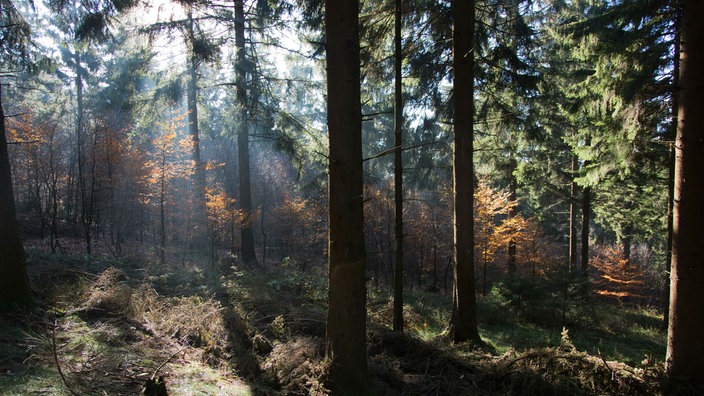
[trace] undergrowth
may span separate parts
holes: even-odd
[[[162,377],[170,395],[210,394],[215,395],[326,395],[324,345],[327,289],[325,278],[288,267],[245,269],[234,264],[217,274],[194,263],[185,263],[179,268],[161,268],[149,263],[137,263],[105,258],[74,257],[37,253],[29,255],[33,282],[41,304],[30,314],[1,316],[0,393],[11,395],[42,393],[61,395],[81,394],[112,395],[140,393],[147,380]],[[499,287],[478,301],[479,328],[486,345],[452,344],[447,336],[451,299],[446,295],[413,291],[406,293],[404,306],[405,334],[391,332],[393,302],[387,290],[369,288],[368,351],[373,388],[378,395],[472,394],[662,394],[664,338],[656,312],[647,308],[611,305],[575,299],[555,305],[558,296],[540,292],[516,302],[510,291]]]

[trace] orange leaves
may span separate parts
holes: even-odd
[[[638,300],[646,298],[645,274],[641,268],[625,258],[622,249],[618,247],[611,246],[606,248],[599,249],[595,255],[590,259],[590,265],[595,269],[594,292],[599,295],[608,298],[613,298],[621,302],[626,298]]]
[[[512,228],[507,225],[505,219],[516,204],[514,201],[508,201],[508,192],[496,192],[491,189],[486,182],[481,181],[475,190],[474,201],[474,214],[475,246],[485,264],[494,262],[496,252],[503,246],[507,245],[511,237],[511,232]]]
[[[143,164],[145,171],[142,181],[145,188],[143,195],[142,202],[148,204],[156,197],[161,205],[166,201],[169,191],[173,188],[172,181],[178,178],[188,178],[193,172],[193,163],[188,157],[189,149],[183,150],[184,146],[189,148],[192,143],[190,137],[178,137],[177,130],[184,128],[182,118],[176,116],[168,124],[162,125],[163,131],[151,140],[152,148]]]
[[[306,200],[299,196],[286,193],[284,199],[280,206],[273,210],[274,216],[280,221],[290,225],[294,225],[300,229],[313,229],[319,220],[320,208],[316,207],[316,203]]]
[[[510,242],[514,242],[516,246],[517,269],[527,271],[534,275],[543,276],[548,268],[554,265],[556,260],[552,256],[540,226],[535,218],[526,218],[519,214],[510,217],[509,215],[515,208],[518,203],[509,199],[508,191],[495,191],[484,181],[480,181],[475,190],[474,203],[475,235],[475,247],[478,259],[485,265],[495,263]]]
[[[307,201],[302,198],[297,196],[291,197],[287,195],[280,209],[280,211],[284,216],[289,217],[299,217],[306,214]]]
[[[235,199],[230,197],[223,189],[217,186],[215,187],[206,187],[206,204],[208,216],[208,220],[211,230],[226,233],[234,222],[241,219],[242,215],[241,211],[235,208]]]
[[[207,171],[220,169],[226,165],[225,163],[217,163],[213,161],[207,161],[205,165],[205,170]]]
[[[44,125],[35,125],[32,114],[30,113],[24,113],[14,117],[8,117],[6,121],[7,123],[8,142],[20,144],[41,143],[45,140],[43,136],[47,134],[48,126]]]

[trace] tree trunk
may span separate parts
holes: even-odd
[[[76,123],[75,127],[76,141],[76,159],[78,175],[78,206],[80,206],[80,219],[84,237],[86,253],[90,255],[92,250],[90,223],[88,209],[88,197],[85,174],[84,143],[83,139],[84,129],[83,80],[83,72],[81,64],[81,57],[77,48],[74,57],[75,66],[76,104]]]
[[[674,381],[682,381],[689,386],[704,388],[704,318],[701,311],[704,304],[704,255],[700,244],[704,241],[704,207],[701,200],[704,195],[704,168],[700,162],[704,151],[704,76],[701,72],[704,67],[704,31],[701,27],[701,22],[704,18],[704,2],[690,1],[684,3],[680,46],[680,82],[678,124],[676,143],[675,186],[671,282],[669,323],[666,362],[666,371],[668,378]]]
[[[160,184],[159,195],[159,231],[160,235],[159,258],[160,266],[164,268],[166,261],[166,216],[165,212],[166,190],[166,152],[162,150],[161,157],[160,176],[159,180]]]
[[[243,213],[243,220],[240,225],[241,241],[241,259],[246,263],[256,263],[256,258],[254,246],[254,242],[250,168],[248,130],[246,78],[247,72],[247,64],[245,46],[245,20],[243,0],[235,0],[234,4],[235,14],[235,43],[237,52],[236,57],[236,90],[237,110],[239,114],[239,127],[237,136],[238,148],[239,183],[239,202],[240,208]]]
[[[511,138],[509,135],[509,149],[510,153],[508,177],[509,177],[509,196],[508,198],[509,202],[513,204],[507,216],[509,221],[514,219],[518,215],[517,192],[517,182],[515,174],[518,165],[514,155],[513,149],[510,143]],[[517,230],[512,227],[509,231],[511,236],[507,246],[508,260],[507,266],[509,274],[513,274],[516,272],[517,264],[517,242],[515,237]],[[483,295],[487,295],[485,291]]]
[[[330,360],[329,385],[334,394],[363,395],[369,393],[369,383],[366,350],[366,300],[365,267],[366,257],[363,228],[363,181],[361,135],[359,12],[358,0],[326,1],[325,19],[327,42],[327,104],[329,144],[329,303],[326,330],[326,355]]]
[[[19,234],[13,190],[11,171],[5,127],[5,118],[2,106],[2,87],[0,87],[0,275],[0,308],[15,304],[23,304],[31,300],[31,295],[23,247]]]
[[[94,130],[92,134],[92,141],[90,151],[90,162],[89,177],[90,187],[86,186],[86,189],[84,197],[84,215],[83,224],[88,255],[91,252],[95,237],[92,232],[93,226],[99,224],[99,216],[96,212],[96,194],[98,181],[96,169],[97,132]]]
[[[395,0],[394,49],[395,96],[394,131],[394,191],[395,213],[395,226],[394,233],[395,237],[394,276],[394,304],[393,331],[403,332],[403,262],[404,258],[403,251],[403,164],[402,160],[403,128],[402,66],[403,57],[402,50],[402,21],[401,6],[402,0]]]
[[[568,266],[567,270],[568,276],[572,276],[576,268],[577,260],[577,229],[576,225],[577,217],[577,198],[576,193],[577,189],[574,179],[576,177],[578,164],[577,163],[577,157],[573,154],[571,162],[571,171],[572,179],[570,185],[569,216],[569,241],[568,262]]]
[[[474,274],[474,263],[473,196],[474,192],[473,173],[473,116],[474,110],[473,87],[473,74],[474,60],[473,43],[475,18],[474,1],[453,0],[451,4],[453,21],[454,117],[454,161],[453,165],[454,187],[454,216],[455,266],[454,277],[455,281],[454,312],[451,322],[451,331],[454,342],[480,341],[477,327],[476,310],[476,288]]]
[[[201,158],[200,147],[197,100],[198,86],[198,77],[197,72],[198,62],[194,48],[195,43],[194,28],[194,24],[191,7],[187,12],[188,24],[187,35],[187,39],[189,43],[188,71],[189,75],[187,93],[188,121],[188,129],[191,140],[192,157],[194,168],[193,191],[194,216],[192,229],[193,235],[191,236],[193,245],[198,251],[205,251],[208,243],[208,231],[206,197],[206,185],[204,164]]]
[[[589,264],[589,240],[590,228],[591,206],[591,188],[585,187],[582,194],[582,216],[581,239],[581,263],[580,274],[586,282],[588,278]]]
[[[670,279],[672,256],[673,228],[674,195],[675,183],[675,143],[677,132],[677,121],[679,106],[679,96],[678,92],[680,84],[679,82],[680,64],[680,43],[681,13],[679,3],[675,3],[675,18],[674,27],[675,35],[673,53],[673,66],[672,77],[673,79],[671,101],[672,125],[669,129],[667,141],[671,142],[668,152],[668,195],[667,218],[666,260],[665,267],[664,285],[661,297],[661,306],[663,310],[663,316],[662,327],[667,330],[669,318],[669,309]]]
[[[626,261],[627,262],[629,262],[631,258],[632,244],[632,239],[630,235],[632,232],[632,227],[627,227],[628,233],[628,235],[623,237],[621,243],[622,241],[622,259]]]
[[[52,133],[52,139],[50,147],[49,161],[50,171],[50,179],[51,183],[50,188],[51,202],[50,219],[51,217],[50,226],[50,243],[51,252],[55,254],[58,243],[58,210],[59,204],[58,181],[59,177],[56,169],[54,141],[54,133]]]

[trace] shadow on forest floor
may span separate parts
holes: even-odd
[[[325,277],[305,274],[287,268],[267,269],[243,269],[229,263],[218,277],[192,265],[162,270],[137,262],[31,252],[28,256],[31,275],[39,304],[30,314],[6,314],[0,317],[0,393],[4,395],[50,394],[57,395],[137,395],[149,379],[162,377],[170,395],[327,395],[324,383]],[[406,305],[407,334],[399,334],[388,331],[391,312],[389,298],[379,291],[370,290],[368,351],[373,388],[377,395],[574,394],[661,394],[662,364],[652,360],[630,365],[609,359],[620,354],[618,339],[629,335],[616,328],[588,332],[580,327],[568,333],[506,318],[481,324],[482,335],[492,347],[481,349],[468,345],[452,345],[442,333],[447,314],[446,298],[430,294],[410,295]],[[662,346],[653,340],[663,335],[644,334],[642,341],[625,340],[624,345],[636,345],[637,353]],[[512,343],[523,346],[521,350],[507,347]],[[483,306],[482,310],[501,309]]]

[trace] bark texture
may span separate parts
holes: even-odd
[[[473,118],[474,108],[473,89],[474,85],[473,76],[474,59],[473,44],[475,16],[474,1],[454,0],[451,5],[453,22],[454,116],[454,157],[453,161],[454,189],[454,205],[455,289],[453,315],[451,330],[455,342],[475,341],[480,342],[477,326],[475,281],[474,276],[474,240],[473,197],[474,193],[473,166]]]
[[[5,126],[5,118],[2,106],[2,90],[0,86],[0,307],[17,304],[23,304],[31,300],[31,295],[23,247],[19,234],[13,191],[11,172]]]
[[[704,195],[704,168],[701,161],[704,150],[704,76],[704,29],[700,26],[704,16],[704,1],[689,1],[684,3],[680,47],[680,85],[677,139],[676,137],[675,189],[673,219],[673,234],[670,303],[666,368],[669,379],[704,389],[704,251],[701,246],[704,236],[704,205],[701,200]]]
[[[189,54],[187,66],[189,75],[187,93],[188,119],[188,130],[191,138],[192,150],[192,159],[194,164],[193,197],[194,201],[193,230],[192,241],[195,248],[200,251],[204,251],[207,247],[208,239],[207,209],[206,202],[206,192],[205,167],[201,158],[200,143],[200,132],[199,128],[197,99],[198,91],[198,75],[197,71],[199,62],[195,52],[195,39],[194,20],[191,7],[187,13],[188,23],[187,30],[189,45]]]
[[[360,72],[358,5],[357,0],[326,1],[327,68],[329,155],[329,303],[326,330],[326,354],[330,361],[328,384],[334,394],[360,395],[369,394],[368,366],[366,352],[366,300],[365,267],[366,256],[363,231],[363,185],[361,135]]]
[[[248,70],[245,45],[245,20],[243,0],[235,0],[235,43],[237,51],[236,74],[236,99],[240,122],[237,136],[238,150],[239,182],[239,205],[244,215],[240,230],[241,242],[241,259],[246,263],[256,263],[256,258],[254,244],[252,199],[249,148],[249,135],[248,120],[246,79]]]
[[[403,108],[402,85],[402,64],[403,58],[401,37],[402,19],[401,6],[402,0],[395,0],[394,49],[395,101],[394,112],[394,188],[395,214],[394,296],[393,331],[403,332],[404,327],[403,316],[403,280],[404,272],[403,263],[404,259],[403,248],[403,167],[402,155],[403,133]]]

